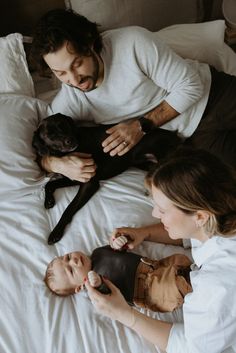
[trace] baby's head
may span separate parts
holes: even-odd
[[[45,282],[49,289],[54,293],[60,296],[67,296],[73,294],[78,293],[82,287],[85,279],[88,273],[91,269],[91,259],[84,254],[80,252],[73,252],[64,255],[64,256],[57,257],[50,262],[47,268],[45,276]]]

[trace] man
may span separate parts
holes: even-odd
[[[130,27],[109,31],[99,35],[98,25],[71,11],[59,9],[48,12],[40,21],[36,29],[31,53],[42,72],[49,67],[63,84],[61,90],[52,102],[51,107],[53,113],[59,112],[81,120],[101,124],[117,124],[112,128],[107,130],[108,136],[103,142],[104,153],[123,155],[138,143],[149,127],[144,121],[152,120],[156,125],[171,130],[176,130],[194,146],[205,148],[219,155],[230,164],[236,167],[236,127],[235,110],[236,78],[216,71],[205,64],[182,59],[173,52],[151,32],[139,27]],[[58,172],[72,179],[87,182],[96,172],[96,167],[90,154],[73,154],[59,159],[49,157],[42,159],[42,167],[48,171]],[[146,119],[138,120],[143,115]]]

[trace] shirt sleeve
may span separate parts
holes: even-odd
[[[210,353],[222,353],[227,347],[231,347],[233,341],[235,343],[236,319],[230,308],[232,305],[227,306],[233,297],[226,295],[227,289],[217,286],[211,291],[207,284],[203,282],[200,289],[196,289],[194,294],[192,293],[185,297],[186,302],[183,307],[184,319],[184,323],[177,323],[173,324],[169,337],[166,351],[169,353],[201,353],[205,352]]]
[[[149,77],[160,87],[166,90],[169,93],[165,99],[167,103],[180,113],[182,113],[190,107],[200,99],[205,91],[198,71],[194,64],[190,64],[190,62],[182,58],[175,53],[163,42],[154,33],[144,30],[138,37],[136,41],[136,46],[135,48],[139,64],[144,73]]]

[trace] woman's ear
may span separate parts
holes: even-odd
[[[208,211],[200,210],[196,212],[196,227],[199,228],[204,226],[208,220],[210,216],[210,213]]]

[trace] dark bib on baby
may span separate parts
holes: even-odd
[[[95,249],[91,256],[92,264],[92,269],[96,272],[105,277],[106,277],[118,287],[125,298],[127,302],[132,303],[133,301],[135,278],[136,270],[138,265],[140,261],[141,256],[136,254],[124,251],[117,251],[113,250],[110,246],[106,246]]]

